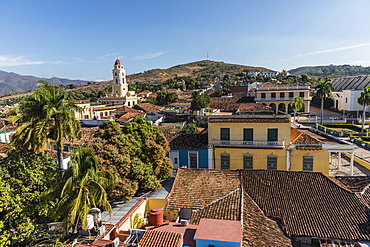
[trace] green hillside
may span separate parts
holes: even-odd
[[[370,73],[370,67],[366,67],[355,65],[330,65],[328,66],[311,66],[301,67],[294,69],[290,70],[289,72],[294,75],[299,75],[306,74],[310,76],[327,77],[341,77],[350,76],[365,75],[369,75]]]

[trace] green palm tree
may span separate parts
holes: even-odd
[[[40,89],[35,90],[33,95],[22,101],[18,110],[18,114],[12,119],[12,122],[18,124],[17,130],[12,139],[12,144],[16,147],[33,150],[37,152],[44,151],[48,142],[51,141],[55,143],[58,151],[58,162],[59,168],[62,168],[63,157],[62,154],[63,144],[66,140],[74,142],[75,138],[80,138],[81,134],[79,121],[74,118],[71,114],[71,111],[80,109],[75,104],[68,100],[66,93],[55,86],[45,81],[37,83]]]
[[[302,109],[304,104],[302,98],[298,96],[295,96],[295,97],[289,104],[294,112],[294,122],[296,118],[296,113]]]
[[[362,123],[362,130],[361,135],[363,135],[364,131],[365,120],[366,108],[366,107],[370,105],[370,86],[366,87],[365,87],[361,93],[361,95],[358,99],[358,103],[363,106]]]
[[[332,95],[331,94],[331,93],[334,88],[333,84],[331,82],[331,78],[325,78],[325,79],[320,81],[319,83],[315,88],[316,92],[316,96],[321,99],[320,118],[320,125],[324,124],[323,123],[323,116],[324,100]]]
[[[98,161],[94,153],[90,148],[84,147],[77,147],[72,156],[70,168],[64,173],[60,173],[63,179],[56,179],[56,185],[43,195],[43,200],[56,202],[50,210],[50,216],[55,219],[61,217],[67,230],[78,223],[81,219],[83,228],[86,229],[87,225],[87,215],[90,209],[98,207],[99,209],[107,210],[111,215],[112,209],[107,199],[107,195],[106,190],[114,187],[116,183],[116,178],[114,174],[108,171],[100,171],[98,167]]]

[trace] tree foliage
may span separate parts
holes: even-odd
[[[198,127],[194,119],[193,121],[187,124],[181,131],[181,133],[199,133]]]
[[[56,143],[58,151],[58,162],[60,167],[61,165],[63,157],[61,152],[64,140],[72,141],[76,138],[80,137],[80,123],[71,115],[71,111],[80,109],[75,104],[68,100],[68,96],[64,91],[53,85],[44,81],[42,81],[37,84],[41,88],[36,90],[31,96],[22,101],[19,107],[18,114],[12,118],[12,122],[18,124],[17,130],[12,139],[12,144],[19,148],[32,150],[36,152],[44,150],[48,141],[52,141]]]
[[[207,108],[209,105],[211,101],[211,99],[209,95],[203,93],[203,94],[198,93],[200,92],[194,91],[192,95],[193,97],[192,102],[191,100],[191,105],[190,109],[193,110],[199,110],[203,108]]]
[[[289,104],[294,112],[294,121],[296,117],[296,113],[301,110],[304,105],[303,100],[301,97],[297,96],[295,96],[295,98],[289,103],[291,104]]]
[[[102,169],[109,170],[116,174],[118,178],[118,182],[116,187],[110,191],[110,195],[114,198],[127,200],[135,194],[138,189],[144,189],[154,190],[160,187],[160,180],[169,177],[172,167],[171,160],[165,156],[169,149],[168,142],[160,130],[142,117],[136,117],[122,128],[117,123],[108,121],[101,125],[92,145],[102,164]]]
[[[92,149],[80,146],[76,148],[71,159],[71,165],[69,169],[61,174],[61,178],[57,180],[54,186],[46,192],[43,198],[47,201],[53,201],[55,202],[49,211],[49,215],[56,220],[62,219],[67,230],[80,221],[82,221],[82,227],[85,229],[87,225],[87,215],[90,209],[97,207],[101,209],[106,210],[110,213],[112,212],[112,208],[108,202],[106,190],[111,189],[115,186],[116,179],[113,173],[106,171],[100,171],[98,165],[98,161]]]
[[[3,246],[23,246],[28,245],[38,237],[44,237],[43,224],[45,220],[47,205],[40,203],[41,193],[51,186],[56,170],[54,159],[48,155],[41,153],[35,153],[29,150],[16,150],[14,149],[9,152],[7,157],[0,160],[0,241]]]
[[[164,91],[160,92],[158,92],[156,99],[156,104],[159,105],[167,105],[171,103],[176,102],[178,100],[178,96],[176,92]]]
[[[319,83],[315,88],[316,92],[315,96],[321,99],[320,118],[320,123],[322,126],[323,121],[323,117],[324,101],[327,98],[331,96],[331,93],[334,88],[333,84],[331,82],[331,78],[325,78],[325,79],[320,81]]]
[[[358,103],[362,106],[363,106],[362,123],[362,134],[364,133],[365,117],[366,111],[366,107],[370,105],[370,86],[366,87],[365,87],[361,93],[360,99],[359,97],[358,99]]]

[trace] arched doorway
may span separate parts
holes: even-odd
[[[284,103],[280,103],[278,106],[278,111],[285,113],[286,113],[286,105]]]
[[[276,112],[276,104],[275,103],[271,103],[269,106],[272,108],[273,112]]]

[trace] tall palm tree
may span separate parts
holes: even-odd
[[[90,209],[97,207],[112,213],[112,209],[107,199],[106,189],[112,189],[116,183],[116,178],[114,174],[108,171],[100,171],[98,167],[98,161],[94,153],[90,148],[84,147],[77,147],[72,156],[70,168],[66,172],[61,173],[62,179],[57,179],[56,185],[44,194],[43,199],[47,201],[51,201],[56,200],[56,202],[50,211],[50,216],[56,219],[61,216],[67,230],[77,223],[81,220],[83,229],[86,229],[87,225],[87,215]]]
[[[17,130],[12,139],[12,144],[17,147],[33,150],[37,152],[45,150],[47,142],[51,141],[56,143],[58,155],[58,162],[59,168],[62,168],[63,159],[62,152],[64,140],[72,141],[76,138],[80,138],[81,134],[79,121],[74,118],[71,114],[71,111],[80,109],[75,104],[68,100],[66,93],[55,86],[45,81],[37,83],[40,89],[35,90],[33,94],[21,103],[17,115],[13,117],[12,122],[18,124]]]
[[[295,98],[289,103],[291,104],[289,104],[294,112],[294,122],[296,118],[296,113],[302,109],[303,105],[304,105],[303,100],[301,97],[297,96],[295,96]]]
[[[370,86],[366,87],[365,87],[361,93],[361,95],[358,99],[358,103],[363,106],[362,123],[362,130],[361,135],[363,135],[364,131],[365,120],[366,108],[366,107],[370,105]]]
[[[315,88],[316,92],[316,96],[321,99],[320,118],[320,125],[324,124],[323,123],[323,116],[324,100],[332,95],[331,94],[331,93],[334,88],[333,84],[331,82],[331,78],[328,78],[328,77],[323,80],[321,80],[317,86]]]

